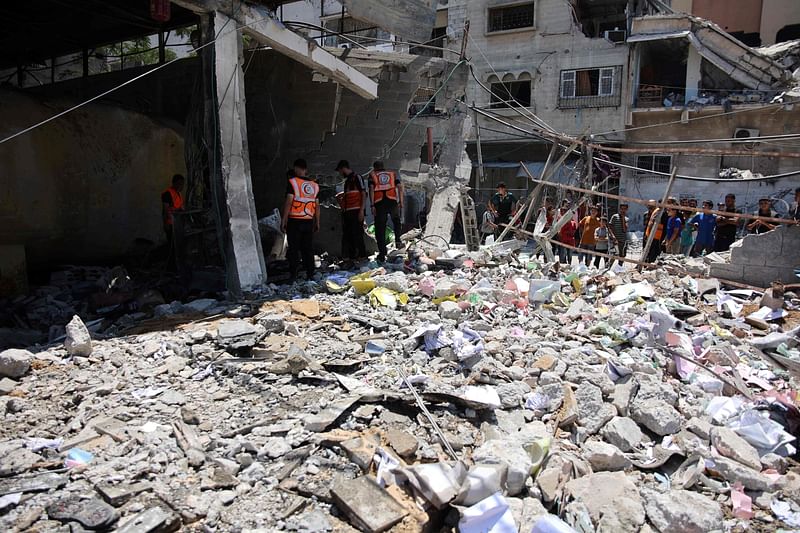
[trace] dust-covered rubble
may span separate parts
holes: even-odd
[[[3,423],[0,432],[0,528],[7,531],[338,531],[526,531],[559,520],[560,531],[652,532],[759,531],[800,528],[800,474],[796,464],[798,330],[800,301],[788,290],[782,303],[786,314],[764,330],[744,320],[759,307],[759,292],[716,285],[665,269],[641,272],[627,268],[599,270],[542,263],[521,247],[500,243],[497,252],[451,253],[461,267],[439,266],[420,252],[350,272],[331,266],[321,280],[267,286],[244,303],[209,297],[128,309],[95,323],[76,301],[57,313],[30,301],[48,331],[36,342],[0,352]]]

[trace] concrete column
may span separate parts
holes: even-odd
[[[206,137],[212,151],[209,158],[215,191],[214,199],[223,230],[223,247],[225,252],[228,289],[236,293],[251,290],[266,282],[266,266],[263,255],[255,208],[247,142],[246,115],[244,90],[243,53],[241,32],[236,30],[238,23],[221,12],[215,12],[210,17],[208,40],[217,37],[214,45],[208,47],[209,53],[204,56],[214,62],[206,72],[213,79],[210,99],[214,105],[207,109],[206,119],[207,125],[206,131],[213,134]]]
[[[686,83],[686,94],[685,101],[688,102],[697,97],[701,79],[701,65],[702,57],[694,46],[690,45],[687,62]]]

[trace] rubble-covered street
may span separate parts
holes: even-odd
[[[267,286],[257,300],[230,302],[207,299],[150,306],[102,320],[86,313],[69,321],[64,338],[54,329],[51,344],[0,352],[3,417],[0,448],[0,529],[6,531],[396,531],[527,532],[570,531],[554,514],[578,532],[626,532],[787,531],[800,527],[800,474],[796,464],[798,336],[800,298],[778,286],[764,294],[728,286],[685,270],[702,270],[702,261],[669,258],[656,269],[639,272],[629,266],[604,271],[542,263],[512,240],[472,253],[451,251],[436,264],[410,246],[406,260],[347,272],[330,267],[319,281]],[[37,288],[25,302],[26,318],[41,317],[66,309],[84,310],[63,285]],[[107,273],[98,272],[97,284],[109,284]]]

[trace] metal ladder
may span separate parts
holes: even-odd
[[[475,251],[479,250],[480,244],[480,235],[474,202],[466,189],[461,192],[460,204],[462,220],[466,245],[468,251]]]

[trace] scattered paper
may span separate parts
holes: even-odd
[[[458,525],[460,533],[518,533],[511,509],[503,496],[499,492],[461,511],[461,518]]]

